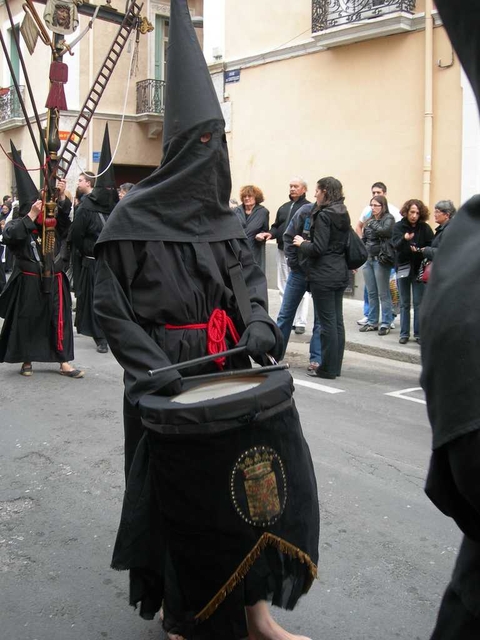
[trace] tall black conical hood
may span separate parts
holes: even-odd
[[[19,217],[22,217],[29,213],[32,205],[39,197],[39,190],[35,185],[23,162],[22,158],[11,140],[10,141],[11,151],[14,168],[16,183],[18,192],[19,208]]]
[[[469,511],[458,497],[460,493],[459,484],[450,474],[450,465],[459,460],[459,450],[447,446],[473,436],[473,432],[479,430],[480,396],[477,389],[480,376],[480,345],[478,328],[480,316],[480,288],[471,285],[477,281],[480,268],[480,255],[478,248],[480,233],[480,195],[475,195],[463,205],[441,233],[441,244],[437,245],[430,278],[425,290],[421,306],[422,375],[421,382],[426,394],[428,412],[433,432],[433,451],[447,451],[451,456],[443,477],[443,464],[431,464],[426,492],[439,508],[450,514],[465,533],[469,535],[470,520]],[[434,0],[448,35],[469,80],[480,109],[480,2],[476,0]],[[471,518],[478,532],[478,511]],[[450,509],[456,500],[458,504],[458,510]]]
[[[480,34],[479,30],[480,20],[480,3],[476,0],[461,0],[461,2],[454,2],[450,0],[435,0],[435,3],[449,37],[472,87],[480,111]]]
[[[195,127],[200,124],[214,119],[223,120],[223,116],[208,68],[190,17],[187,0],[174,0],[171,4],[171,14],[169,30],[169,41],[167,51],[167,81],[165,97],[164,148],[169,143],[171,139]]]
[[[119,200],[115,180],[114,170],[113,168],[109,135],[108,122],[105,127],[98,171],[99,176],[95,179],[95,185],[92,191],[89,195],[82,199],[82,204],[86,208],[108,214],[111,212]]]
[[[186,0],[172,0],[167,57],[167,80],[163,146],[164,154],[160,167],[130,190],[115,208],[103,230],[98,243],[114,240],[157,240],[181,242],[216,241],[246,237],[237,218],[230,209],[231,178],[223,117],[213,84],[190,17]],[[200,140],[207,132],[211,136],[205,143]]]
[[[107,122],[105,128],[100,157],[98,171],[99,177],[96,179],[93,191],[97,188],[111,188],[116,189],[115,177],[113,165],[111,163],[112,159],[109,135],[109,128]],[[108,167],[108,170],[104,170]]]

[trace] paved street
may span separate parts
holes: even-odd
[[[334,381],[317,381],[305,375],[308,336],[293,339],[289,353],[296,390],[295,398],[315,464],[321,507],[321,529],[319,579],[295,612],[276,612],[276,617],[289,628],[318,640],[428,640],[442,593],[451,571],[460,538],[456,526],[432,507],[422,491],[430,450],[430,430],[419,382],[419,364],[347,351],[343,376]],[[85,380],[69,380],[59,376],[54,365],[35,365],[32,379],[18,376],[19,365],[0,365],[1,438],[0,461],[0,500],[1,640],[148,640],[161,637],[158,623],[142,621],[127,603],[127,575],[108,569],[123,494],[122,393],[121,371],[111,355],[97,355],[92,339],[77,336],[75,364],[88,370]],[[387,336],[393,350],[398,337]],[[353,301],[352,317],[357,315],[357,301]]]

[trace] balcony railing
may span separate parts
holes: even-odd
[[[22,118],[23,114],[20,105],[20,101],[18,97],[14,86],[4,88],[0,88],[0,123],[2,123],[15,118]],[[24,86],[20,86],[22,100],[24,97]]]
[[[165,82],[163,81],[151,79],[147,79],[136,83],[136,114],[153,114],[164,115],[165,103]]]
[[[362,21],[369,20],[395,12],[401,12],[414,13],[416,2],[415,0],[312,0],[312,32],[316,33],[330,28]]]

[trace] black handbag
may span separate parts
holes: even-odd
[[[380,242],[380,251],[378,255],[378,261],[381,265],[386,266],[393,267],[394,263],[394,250],[392,245],[390,241],[383,238]]]
[[[405,278],[410,276],[411,268],[411,263],[409,262],[407,263],[401,264],[398,266],[397,273],[396,272],[397,279],[400,279]]]
[[[345,248],[345,255],[347,266],[349,270],[354,270],[359,268],[367,261],[368,253],[364,243],[360,237],[356,233],[351,226],[350,229],[346,247]]]

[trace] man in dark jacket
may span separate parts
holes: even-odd
[[[307,240],[310,236],[310,230],[311,214],[316,205],[309,203],[303,205],[296,213],[288,225],[283,237],[285,257],[287,262],[289,273],[286,283],[284,295],[277,319],[277,324],[283,336],[284,342],[284,358],[287,347],[295,316],[308,290],[308,286],[304,270],[298,259],[298,249],[293,244],[293,238],[297,235],[301,235]],[[314,375],[321,362],[320,326],[316,314],[310,344],[310,361],[307,371],[307,375]]]
[[[304,204],[310,203],[306,198],[307,184],[303,178],[295,177],[290,180],[289,189],[289,200],[280,207],[277,212],[276,218],[269,231],[261,234],[265,241],[275,239],[277,243],[277,285],[281,300],[283,300],[286,284],[290,270],[285,256],[283,235],[295,214]],[[305,293],[297,308],[294,323],[295,333],[300,334],[305,333],[305,329],[307,322],[309,302],[309,295]]]
[[[480,317],[480,291],[476,284],[480,268],[480,254],[478,250],[480,231],[480,196],[476,195],[464,204],[442,235],[442,242],[435,255],[434,265],[422,304],[421,318],[423,370],[422,385],[426,394],[428,412],[433,434],[432,453],[426,487],[427,495],[443,513],[453,518],[464,534],[463,540],[450,583],[445,592],[431,640],[479,640],[480,632],[480,397],[478,390],[480,379],[480,342],[478,328]],[[480,5],[477,0],[464,0],[460,3],[449,0],[435,0],[444,25],[480,104],[480,76],[478,62],[480,58]]]

